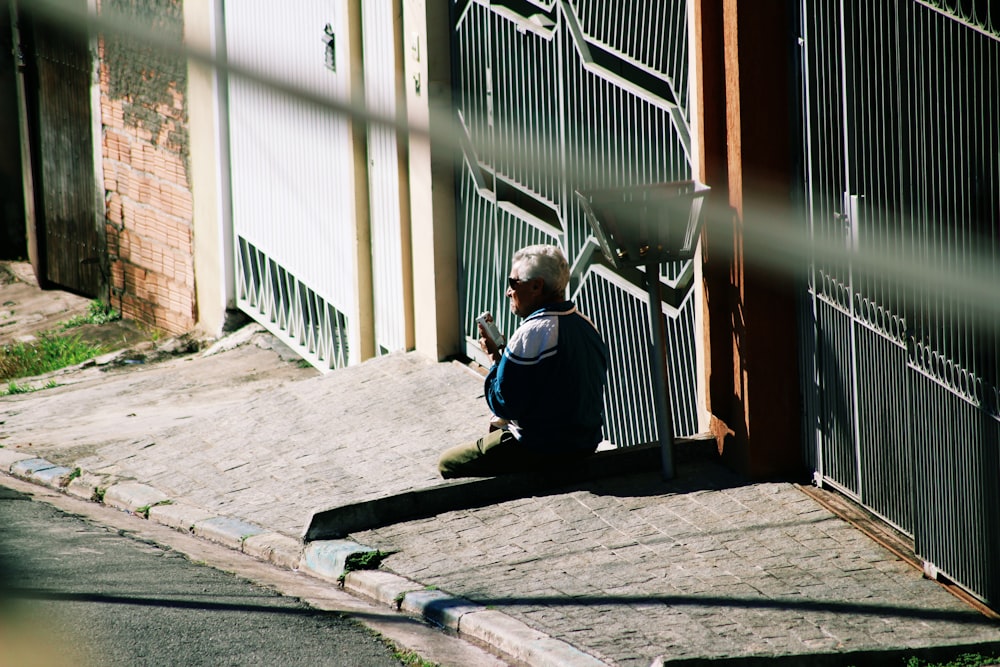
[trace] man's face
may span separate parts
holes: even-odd
[[[522,318],[526,317],[537,310],[541,306],[544,281],[540,278],[521,280],[516,269],[512,269],[509,275],[506,295],[510,300],[510,306],[511,312]]]

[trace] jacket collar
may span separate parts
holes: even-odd
[[[538,309],[526,318],[525,321],[538,317],[544,316],[548,314],[557,315],[567,315],[576,311],[576,308],[572,301],[565,301],[549,304]]]

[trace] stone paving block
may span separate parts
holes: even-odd
[[[149,513],[149,519],[183,532],[192,532],[196,523],[215,517],[215,514],[200,507],[181,502],[171,503],[172,504],[157,505],[150,508]]]
[[[70,468],[62,466],[42,469],[35,472],[29,477],[30,481],[55,488],[61,488],[69,483],[71,477],[75,471]]]
[[[328,580],[337,581],[341,575],[345,573],[347,560],[353,554],[376,551],[375,549],[347,540],[324,540],[307,543],[303,551],[300,562],[300,569],[307,572]]]
[[[18,460],[10,465],[10,470],[11,474],[24,479],[30,479],[32,475],[36,474],[37,472],[57,467],[57,465],[45,459],[36,457]]]
[[[489,610],[464,615],[459,625],[459,633],[496,647],[516,659],[537,667],[606,667],[606,664],[566,643],[552,638],[531,628],[527,625],[500,612]]]
[[[407,578],[382,570],[360,570],[347,573],[343,580],[345,589],[357,594],[363,595],[384,605],[396,608],[407,593],[423,589],[421,585]]]
[[[194,523],[193,534],[217,542],[236,550],[240,550],[246,538],[267,532],[267,530],[258,525],[230,517],[212,517]]]
[[[84,500],[97,501],[105,489],[117,480],[101,475],[97,475],[84,471],[80,476],[70,481],[66,488],[67,494]]]
[[[249,555],[282,568],[292,570],[297,569],[300,563],[303,550],[301,541],[291,537],[275,533],[265,533],[263,534],[250,536],[243,541],[242,550]]]
[[[145,508],[149,508],[154,505],[169,500],[167,496],[156,488],[137,482],[126,481],[116,483],[107,488],[102,501],[108,506],[132,512]]]
[[[405,612],[420,615],[434,623],[453,630],[458,630],[461,619],[464,615],[485,610],[483,606],[438,590],[417,590],[405,593],[401,602],[400,609]]]

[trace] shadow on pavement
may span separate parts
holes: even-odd
[[[650,496],[699,490],[741,487],[746,482],[720,464],[715,439],[679,439],[675,446],[676,476],[671,480],[664,480],[656,471],[660,470],[660,446],[656,444],[600,452],[580,463],[553,471],[512,474],[496,477],[462,479],[364,501],[346,504],[315,511],[309,519],[303,534],[304,541],[342,538],[353,533],[411,520],[427,518],[446,512],[476,508],[524,497],[552,495],[575,491],[589,491],[597,495]]]

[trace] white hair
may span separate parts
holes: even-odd
[[[561,249],[554,245],[532,245],[518,250],[513,256],[512,267],[517,273],[517,277],[523,280],[530,280],[536,278],[542,278],[547,292],[554,293],[563,293],[569,281],[569,266],[565,255]]]

